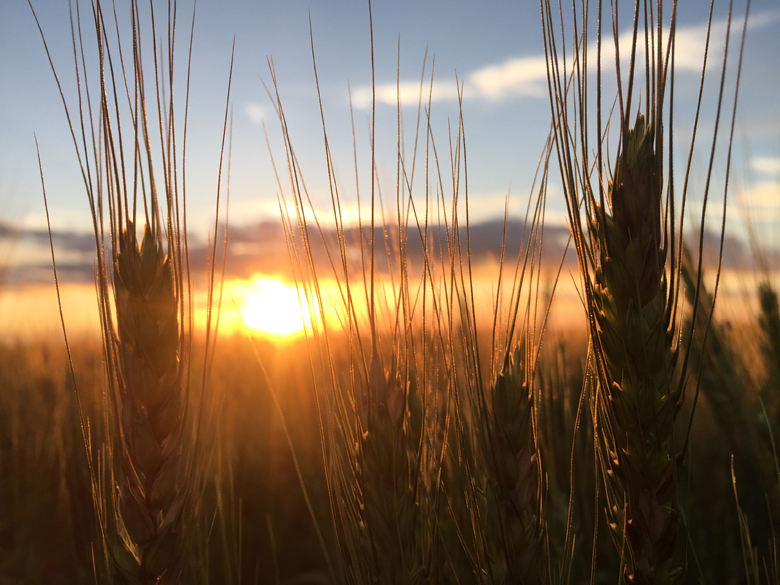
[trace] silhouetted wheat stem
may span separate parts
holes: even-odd
[[[685,331],[695,330],[693,342],[689,348],[691,366],[701,373],[700,385],[703,393],[710,405],[715,419],[727,439],[727,444],[733,455],[732,467],[736,469],[735,477],[754,474],[767,500],[759,505],[762,510],[768,505],[773,522],[780,522],[780,485],[771,438],[771,421],[766,421],[764,415],[765,411],[757,398],[761,396],[761,388],[756,388],[751,375],[739,352],[735,351],[734,342],[727,334],[720,322],[713,320],[709,325],[709,336],[707,347],[703,348],[704,334],[713,302],[711,293],[703,285],[699,287],[700,308],[695,317],[689,316],[685,324]],[[686,286],[686,294],[692,302],[695,288],[694,273],[690,254],[686,248],[684,252],[681,276]],[[777,367],[773,359],[769,361],[765,352],[765,380],[771,380],[772,369]],[[759,325],[766,331],[765,323],[772,321],[771,311],[763,310],[759,317]],[[767,303],[761,297],[766,294],[760,284],[758,293],[760,307],[772,306],[771,300]],[[767,335],[764,339],[764,352],[770,347],[771,337]]]
[[[176,142],[173,133],[173,102],[163,107],[160,83],[163,75],[155,69],[160,141],[159,149],[155,147],[147,120],[148,100],[142,65],[140,14],[134,2],[130,7],[133,21],[133,60],[132,77],[135,107],[133,114],[134,139],[133,144],[134,172],[132,194],[115,164],[118,159],[124,166],[121,117],[115,108],[119,96],[108,89],[114,87],[113,70],[106,67],[111,55],[99,3],[95,15],[101,61],[101,119],[106,137],[100,165],[107,175],[107,200],[110,214],[111,254],[100,275],[113,278],[114,316],[105,296],[101,304],[114,431],[112,454],[113,477],[118,489],[113,495],[113,517],[106,520],[107,547],[116,580],[130,584],[178,583],[184,560],[185,533],[190,519],[193,476],[187,476],[181,457],[189,436],[184,429],[188,389],[185,380],[192,326],[185,321],[187,276],[180,230],[177,196],[177,177],[173,174]],[[140,245],[137,240],[136,209],[141,194],[145,224]],[[173,38],[168,38],[169,65],[172,69]],[[166,214],[161,216],[159,194],[164,195]],[[154,152],[163,159],[161,168],[155,169]],[[168,232],[164,235],[161,217],[165,218]],[[108,282],[100,287],[108,294]],[[173,94],[172,79],[168,91]]]
[[[544,545],[545,522],[542,512],[539,453],[535,431],[536,421],[532,381],[533,375],[532,358],[519,346],[506,362],[492,390],[488,432],[489,439],[488,456],[492,490],[486,496],[485,513],[487,523],[486,533],[492,578],[501,583],[546,583],[546,551]]]
[[[639,113],[635,126],[629,130],[616,164],[614,177],[609,186],[611,214],[597,206],[590,227],[591,241],[597,255],[591,310],[600,352],[599,368],[602,385],[598,394],[603,444],[600,461],[605,476],[608,512],[616,545],[627,547],[629,574],[637,583],[664,583],[673,580],[674,569],[671,563],[679,528],[680,515],[676,484],[681,444],[675,443],[674,422],[680,406],[681,387],[673,381],[677,356],[674,347],[675,326],[670,322],[669,300],[664,270],[665,252],[661,247],[661,175],[654,144],[653,129]]]
[[[676,21],[676,2],[672,9],[667,35],[663,30],[663,5],[635,2],[632,37],[627,58],[619,42],[618,4],[610,4],[619,114],[618,145],[613,164],[603,142],[609,131],[602,118],[602,2],[598,3],[599,27],[596,40],[596,148],[589,147],[591,117],[588,111],[588,65],[594,59],[588,44],[587,3],[581,16],[574,10],[573,61],[566,63],[558,52],[556,17],[547,1],[542,8],[551,108],[556,122],[557,148],[570,225],[583,278],[584,295],[598,379],[596,398],[597,457],[605,487],[607,517],[627,580],[640,584],[674,583],[683,571],[674,558],[682,527],[682,514],[678,494],[678,474],[685,455],[688,434],[675,433],[675,422],[683,400],[688,356],[678,365],[680,262],[682,255],[682,220],[676,216],[673,165],[673,101],[665,99],[668,85],[674,89],[674,56]],[[645,84],[644,108],[631,109],[638,52],[644,48]],[[725,57],[702,214],[702,231],[714,157],[725,72]],[[682,190],[681,210],[685,210],[692,146]],[[627,84],[621,76],[621,62],[629,62]],[[708,34],[701,80],[703,84],[709,38]],[[698,275],[693,306],[698,310]],[[724,51],[728,55],[729,20]],[[663,129],[664,117],[668,112],[668,127]],[[693,128],[699,124],[698,108]],[[697,276],[701,269],[701,248]]]
[[[311,207],[287,126],[273,68],[269,62],[275,92],[273,98],[284,139],[290,184],[288,194],[280,182],[281,199],[289,198],[294,210],[281,206],[293,274],[309,304],[312,325],[308,337],[310,358],[317,394],[322,444],[334,532],[340,554],[338,571],[346,583],[436,583],[439,577],[438,491],[441,483],[439,472],[444,449],[441,393],[442,380],[440,355],[421,353],[418,348],[430,343],[425,330],[432,325],[424,320],[422,339],[410,301],[417,285],[405,259],[406,232],[412,219],[404,206],[411,195],[411,177],[398,183],[397,225],[384,221],[375,168],[371,167],[371,216],[359,219],[357,242],[351,240],[341,209],[342,194],[336,181],[323,110],[320,111],[337,240],[333,247],[323,238],[321,221]],[[313,251],[315,232],[320,231],[333,278],[340,288],[334,302],[324,298]],[[422,286],[425,295],[436,294],[427,257]],[[381,289],[374,284],[385,255],[390,284]],[[343,318],[336,327],[323,310],[333,305]],[[361,250],[359,263],[350,258],[349,248],[357,244]],[[376,231],[384,235],[384,245],[376,245]],[[373,160],[373,116],[369,128]],[[443,325],[428,317],[436,328]],[[371,230],[367,237],[362,222]],[[399,168],[404,164],[399,150]],[[382,322],[387,316],[389,328]]]
[[[137,243],[134,226],[131,221],[122,231],[114,271],[116,302],[116,339],[118,356],[116,378],[118,426],[122,438],[118,451],[120,463],[117,479],[119,486],[117,519],[119,538],[112,551],[118,567],[128,583],[158,583],[161,576],[166,584],[178,581],[184,539],[182,519],[187,493],[180,485],[184,411],[184,396],[180,361],[179,304],[174,285],[172,261],[164,252],[158,222],[152,220],[145,228],[141,245]]]
[[[80,134],[78,139],[65,96],[60,89],[92,214],[96,251],[96,279],[107,381],[107,440],[93,469],[93,498],[102,540],[95,553],[95,567],[106,581],[131,585],[174,584],[196,571],[197,553],[187,555],[188,542],[199,528],[195,518],[203,483],[203,446],[201,438],[207,399],[205,376],[199,401],[191,397],[189,373],[193,323],[185,205],[184,148],[177,143],[174,98],[174,53],[177,5],[169,2],[164,37],[157,38],[154,2],[144,14],[134,0],[126,7],[131,31],[131,59],[124,53],[117,10],[108,26],[99,0],[91,6],[98,66],[95,76],[86,67],[92,56],[85,50],[79,3],[73,9],[71,22],[76,76],[86,82],[78,87]],[[205,362],[207,370],[211,348],[213,294],[209,291]],[[144,79],[144,61],[153,58],[153,83]],[[151,36],[152,52],[146,58],[142,50],[146,38]],[[214,247],[208,287],[214,290]],[[138,241],[138,221],[145,222],[140,245]],[[89,79],[100,85],[96,100]],[[198,417],[188,416],[191,406]],[[227,127],[226,112],[222,149]],[[60,83],[50,58],[55,80]],[[186,137],[187,112],[183,117]]]
[[[760,312],[759,323],[762,334],[761,345],[765,369],[761,393],[764,404],[769,418],[768,423],[776,437],[780,432],[780,307],[777,294],[768,277],[766,275],[764,279],[759,285],[758,290]]]
[[[379,354],[375,351],[369,371],[369,378],[367,419],[362,426],[366,429],[361,437],[357,482],[361,487],[361,500],[366,531],[362,540],[366,557],[373,559],[371,574],[377,583],[426,583],[429,576],[423,559],[424,543],[418,522],[421,504],[418,498],[420,472],[418,461],[417,445],[413,442],[407,418],[406,399],[407,387],[393,365],[388,371],[382,366]]]

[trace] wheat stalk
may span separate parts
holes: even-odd
[[[144,15],[135,0],[128,5],[132,40],[131,65],[124,56],[117,12],[113,12],[116,36],[112,36],[99,0],[90,7],[97,45],[99,98],[95,100],[89,79],[79,3],[70,16],[77,79],[86,81],[79,86],[80,141],[56,71],[49,59],[64,105],[92,213],[97,258],[96,279],[108,387],[107,418],[108,439],[97,465],[91,461],[93,496],[102,542],[102,553],[97,556],[96,567],[110,581],[134,585],[178,583],[186,566],[195,563],[194,555],[187,555],[188,541],[194,537],[199,499],[203,484],[204,446],[201,437],[207,403],[205,375],[199,399],[195,399],[189,373],[193,323],[185,201],[185,145],[177,145],[174,97],[174,49],[178,10],[175,3],[168,6],[165,44],[157,36],[154,3]],[[206,336],[205,371],[213,345],[211,312],[214,286],[214,266],[212,262]],[[153,84],[144,79],[144,38],[152,37]],[[140,245],[137,234],[139,216],[145,223]],[[123,131],[128,125],[133,129],[129,140]],[[156,110],[156,125],[148,115]],[[49,50],[39,25],[47,56]],[[185,106],[184,125],[186,138],[187,114]],[[227,127],[226,110],[222,149]],[[149,31],[141,23],[150,22]]]
[[[708,315],[712,312],[713,299],[709,291],[702,284],[699,288],[700,311],[686,321],[686,331],[696,330],[693,342],[689,349],[691,365],[701,373],[700,382],[703,394],[712,408],[715,419],[729,441],[729,449],[734,452],[737,469],[751,469],[757,476],[770,503],[770,511],[775,522],[780,521],[780,503],[778,499],[778,479],[770,441],[765,434],[770,434],[774,429],[770,420],[765,423],[761,405],[755,397],[760,395],[761,389],[754,386],[748,367],[734,347],[734,343],[717,319],[709,322],[709,335],[708,352],[703,346],[704,332],[707,328]],[[686,295],[692,299],[695,288],[694,273],[690,253],[685,249],[681,275],[686,286]],[[764,312],[759,317],[759,325],[766,330],[764,324],[772,321],[771,313]],[[771,373],[775,361],[765,359],[767,373]],[[761,302],[762,290],[759,286],[759,297]],[[755,425],[756,419],[763,423]]]
[[[599,411],[604,425],[604,450],[600,455],[606,474],[608,509],[616,545],[625,539],[630,557],[628,573],[639,583],[669,582],[674,571],[669,561],[674,553],[680,518],[676,484],[679,446],[675,444],[674,423],[680,404],[682,390],[674,387],[672,377],[675,370],[674,330],[667,318],[666,280],[662,268],[665,262],[660,240],[661,206],[661,188],[652,129],[639,114],[635,127],[628,129],[627,147],[619,156],[610,191],[612,216],[597,208],[591,231],[595,238],[599,261],[594,276],[594,292],[591,309],[594,313],[601,353],[600,374],[604,382],[600,391]],[[638,208],[635,217],[626,217],[630,207]]]
[[[780,400],[777,395],[780,390],[780,307],[778,303],[778,296],[767,275],[759,285],[758,291],[760,311],[759,324],[762,333],[761,348],[765,364],[764,379],[761,395],[770,418],[768,422],[772,427],[772,431],[776,433],[780,430]]]
[[[678,474],[686,452],[687,435],[675,434],[675,423],[684,397],[687,357],[678,365],[678,306],[683,222],[676,217],[673,166],[673,105],[666,102],[667,83],[673,88],[676,4],[672,8],[666,43],[662,34],[663,7],[635,2],[627,85],[621,79],[619,35],[618,5],[611,5],[619,113],[619,143],[613,165],[602,142],[609,128],[602,125],[601,26],[597,35],[597,112],[596,159],[590,160],[588,96],[588,32],[587,3],[583,8],[580,37],[575,11],[574,58],[570,71],[557,52],[555,17],[547,1],[542,10],[552,113],[559,124],[556,128],[559,161],[570,223],[584,282],[585,299],[599,385],[597,393],[597,457],[605,487],[606,511],[614,543],[621,556],[624,577],[635,583],[672,583],[678,579],[683,569],[674,558],[682,528],[682,511],[678,495]],[[632,109],[640,20],[644,23],[645,106]],[[700,230],[702,234],[716,141],[725,71],[724,64]],[[683,187],[680,217],[684,215],[691,151]],[[701,281],[701,247],[700,243],[697,284]],[[669,111],[668,127],[664,130],[664,113]],[[693,310],[698,309],[698,287]],[[597,3],[601,23],[602,2]],[[693,127],[698,126],[699,109]],[[670,164],[664,165],[665,152]]]
[[[114,268],[116,302],[117,384],[115,397],[121,440],[118,453],[120,464],[117,479],[119,485],[117,522],[119,537],[113,548],[114,560],[129,583],[157,583],[165,574],[164,582],[175,583],[181,567],[184,537],[183,513],[188,489],[180,484],[185,395],[183,386],[178,315],[179,305],[175,290],[171,258],[164,254],[158,223],[152,220],[151,227],[147,224],[141,244],[137,243],[132,221],[123,230]]]
[[[452,302],[438,287],[434,255],[427,250],[433,238],[428,234],[430,196],[426,194],[424,218],[412,199],[414,162],[403,157],[400,103],[396,222],[386,221],[375,167],[370,168],[372,216],[358,220],[357,230],[345,224],[340,210],[344,195],[337,183],[324,115],[320,112],[337,241],[332,247],[325,239],[319,217],[311,207],[300,167],[296,159],[271,63],[275,104],[285,144],[290,183],[288,187],[279,186],[282,198],[294,204],[294,212],[281,205],[293,273],[305,299],[316,299],[317,314],[312,314],[309,351],[318,400],[323,454],[342,577],[347,583],[428,583],[440,580],[444,563],[440,555],[440,495],[451,405],[444,396],[452,390],[452,370],[459,366],[446,352],[453,333],[451,318]],[[323,298],[314,247],[318,244],[309,234],[320,234],[330,266],[329,275],[339,284],[336,299]],[[417,279],[405,258],[408,233],[417,229],[425,256]],[[382,252],[386,253],[389,285],[382,289],[376,285]],[[337,306],[344,318],[335,326],[322,310],[330,304]],[[359,245],[362,254],[358,265],[349,259],[349,245]],[[428,121],[425,157],[434,156]],[[446,250],[450,262],[442,271],[454,268],[455,256]],[[373,158],[373,118],[369,130]],[[377,231],[385,244],[377,244]]]
[[[519,346],[505,365],[492,390],[488,428],[490,464],[488,468],[492,477],[490,494],[485,505],[487,527],[486,536],[490,553],[490,573],[498,582],[537,583],[547,582],[547,552],[544,545],[544,517],[542,511],[539,452],[536,435],[536,415],[533,391],[533,358]]]

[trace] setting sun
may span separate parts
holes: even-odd
[[[250,330],[270,336],[283,337],[300,334],[311,322],[307,302],[303,293],[298,291],[295,286],[286,283],[276,277],[257,274],[247,281],[236,282],[230,287],[237,301],[245,326]]]

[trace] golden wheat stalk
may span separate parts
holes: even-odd
[[[119,448],[120,472],[116,475],[119,485],[117,522],[120,539],[114,544],[113,552],[117,567],[131,583],[156,583],[165,574],[165,582],[175,583],[181,566],[184,538],[182,521],[186,492],[181,485],[182,468],[181,463],[185,396],[180,361],[179,304],[175,289],[171,257],[164,253],[158,223],[153,221],[145,229],[140,247],[137,242],[133,223],[129,221],[122,233],[114,270],[116,302],[117,391],[118,428],[122,438]]]
[[[472,497],[474,507],[478,508],[479,525],[472,532],[476,544],[473,567],[483,582],[514,583],[545,583],[551,580],[546,515],[543,493],[544,474],[537,434],[537,393],[535,386],[539,353],[547,316],[539,322],[536,317],[540,307],[536,284],[540,278],[542,229],[545,209],[550,143],[548,139],[540,157],[529,200],[520,247],[509,294],[509,306],[504,332],[499,332],[501,295],[503,264],[499,271],[499,282],[493,304],[491,383],[481,385],[479,368],[472,373],[472,386],[465,393],[470,399],[459,417],[466,427],[473,427],[464,439],[475,443],[463,449],[472,454],[471,469],[464,469],[464,482],[480,485]],[[476,318],[472,338],[474,353],[478,355]],[[534,194],[539,172],[541,176],[539,190]],[[474,481],[474,476],[484,476],[485,481]],[[505,225],[502,257],[507,234]]]
[[[405,256],[405,234],[411,221],[421,222],[403,204],[412,191],[411,177],[398,178],[398,225],[385,222],[374,165],[369,172],[372,180],[370,229],[368,218],[359,218],[357,230],[344,224],[341,209],[342,194],[336,180],[323,111],[320,112],[338,245],[330,247],[323,235],[323,243],[338,290],[334,303],[344,319],[336,327],[323,310],[329,303],[321,291],[312,235],[323,229],[305,190],[303,177],[292,145],[272,64],[274,100],[285,144],[294,214],[281,205],[293,274],[307,299],[315,299],[308,341],[320,417],[320,426],[334,534],[337,540],[342,576],[347,583],[418,583],[437,582],[441,561],[436,552],[439,544],[437,499],[442,480],[439,472],[444,449],[442,405],[439,394],[438,357],[417,349],[429,345],[426,316],[421,337],[411,300],[414,290]],[[377,273],[376,231],[383,230],[391,283],[382,305]],[[350,257],[351,234],[361,247],[361,261],[357,267]],[[425,262],[422,295],[431,295],[430,267]],[[372,160],[374,155],[373,119],[370,126]],[[406,164],[399,149],[399,168]],[[281,199],[288,197],[280,183]],[[363,234],[364,227],[371,230],[369,237]],[[386,315],[389,327],[382,325]]]
[[[189,370],[193,328],[185,201],[185,146],[177,145],[174,97],[174,54],[177,6],[169,5],[166,43],[157,40],[154,3],[144,15],[134,0],[128,5],[132,40],[132,66],[123,55],[117,11],[113,12],[116,36],[112,37],[100,1],[96,1],[91,12],[97,43],[98,72],[93,78],[83,69],[89,61],[82,36],[80,7],[77,2],[71,19],[77,78],[99,80],[99,101],[90,96],[91,83],[79,85],[80,142],[53,63],[49,60],[65,108],[91,208],[97,256],[96,280],[108,384],[107,436],[100,462],[93,469],[93,497],[102,541],[95,568],[111,581],[135,585],[179,583],[185,566],[196,561],[185,551],[194,531],[196,509],[203,484],[204,448],[201,438],[208,398],[204,376],[200,400],[192,399]],[[153,38],[154,82],[145,81],[142,46],[147,35]],[[206,336],[206,365],[213,347],[211,313],[214,285],[214,265],[212,261]],[[138,217],[145,222],[140,245],[138,241]],[[223,154],[229,109],[226,105],[222,147]],[[123,131],[128,125],[133,128],[129,139]],[[47,55],[49,50],[39,25]],[[187,111],[183,119],[186,137]],[[148,32],[142,23],[152,23]]]
[[[595,270],[592,303],[601,358],[599,362],[601,381],[599,409],[604,421],[603,437],[605,450],[601,457],[606,472],[608,511],[616,544],[625,541],[629,554],[629,574],[639,583],[670,582],[673,571],[670,560],[675,550],[680,518],[676,484],[679,446],[675,444],[674,423],[680,404],[680,392],[671,379],[675,370],[674,327],[668,323],[664,252],[661,248],[661,184],[652,128],[640,113],[618,158],[614,177],[610,185],[611,214],[597,208],[590,228],[599,261]]]
[[[545,582],[546,552],[544,545],[544,521],[541,513],[540,464],[535,432],[535,411],[532,387],[532,361],[522,347],[518,347],[499,375],[492,392],[488,427],[491,482],[492,489],[485,506],[486,520],[489,524],[485,533],[491,549],[489,556],[491,576],[499,582],[532,583]]]
[[[699,288],[700,310],[686,320],[686,331],[696,330],[689,351],[691,365],[701,372],[700,386],[716,421],[726,437],[739,469],[748,469],[758,477],[768,502],[770,515],[775,523],[780,521],[780,490],[772,438],[776,431],[777,417],[772,418],[771,402],[765,398],[774,399],[776,393],[771,385],[777,370],[777,363],[773,353],[780,347],[777,343],[780,321],[777,310],[777,301],[768,282],[764,281],[758,287],[759,304],[761,311],[758,324],[763,333],[764,381],[757,386],[741,356],[734,349],[734,343],[721,323],[714,320],[708,323],[708,317],[712,312],[713,296],[702,284]],[[681,276],[686,286],[686,294],[693,303],[693,293],[696,289],[691,254],[685,248]],[[709,351],[703,347],[704,333],[709,330]],[[757,420],[762,422],[757,425],[753,422]]]
[[[381,583],[422,583],[426,573],[421,561],[415,483],[415,452],[407,431],[405,398],[408,385],[400,381],[394,363],[388,371],[383,366],[376,348],[369,369],[368,390],[366,394],[368,405],[368,420],[362,421],[365,432],[361,435],[359,451],[357,455],[358,471],[356,479],[360,486],[360,498],[365,529],[361,541],[365,558],[374,560],[370,573],[373,579]]]
[[[674,79],[674,40],[676,28],[676,2],[672,8],[667,37],[663,34],[663,4],[650,9],[637,0],[635,4],[627,86],[621,81],[618,6],[613,6],[612,18],[619,113],[619,144],[613,165],[603,145],[602,104],[601,27],[597,36],[597,113],[596,158],[590,161],[588,97],[588,35],[587,8],[582,18],[581,36],[575,25],[574,66],[569,75],[557,54],[555,17],[547,1],[542,10],[552,114],[557,121],[557,147],[570,224],[584,281],[586,305],[598,379],[597,405],[598,460],[605,487],[608,519],[625,578],[634,583],[674,583],[683,569],[674,557],[681,539],[682,513],[678,495],[678,473],[686,452],[687,435],[675,434],[675,423],[682,404],[688,355],[678,367],[680,263],[682,255],[682,220],[676,218],[673,167],[664,165],[665,151],[673,160],[672,125],[674,105],[666,102],[667,79]],[[641,20],[644,24],[645,109],[631,110]],[[718,126],[716,120],[700,233],[703,229]],[[680,217],[684,217],[692,144],[683,188]],[[664,114],[669,113],[669,128],[663,130]],[[697,288],[701,278],[701,245]],[[695,293],[694,313],[698,305],[698,287]],[[729,16],[725,49],[728,54]],[[703,86],[707,50],[701,76]],[[720,78],[723,91],[725,64]],[[597,3],[601,23],[602,2]],[[720,116],[721,92],[717,112]]]
[[[386,303],[389,328],[380,329],[374,289],[375,263],[374,192],[376,169],[372,167],[372,205],[370,245],[358,223],[362,263],[355,272],[362,274],[368,320],[363,333],[355,303],[362,294],[353,281],[347,234],[326,131],[324,137],[339,248],[326,250],[340,292],[336,301],[343,310],[344,345],[349,347],[347,364],[331,339],[336,335],[325,317],[307,217],[312,217],[322,236],[320,221],[309,207],[301,172],[293,150],[271,62],[272,94],[286,149],[294,216],[281,206],[293,271],[307,299],[314,297],[320,314],[312,316],[310,356],[323,370],[320,383],[324,406],[320,406],[322,439],[334,525],[347,582],[430,583],[453,571],[464,549],[475,574],[525,575],[533,580],[545,558],[536,554],[541,538],[539,506],[540,476],[534,436],[528,437],[533,400],[530,387],[508,369],[497,400],[519,400],[521,407],[498,415],[502,424],[487,423],[488,409],[480,406],[492,393],[492,385],[483,383],[478,339],[467,215],[464,251],[458,215],[460,191],[464,190],[468,210],[464,132],[461,107],[457,135],[451,144],[453,188],[451,210],[439,196],[433,202],[426,188],[423,217],[412,196],[413,161],[403,159],[399,93],[397,225],[383,223],[393,304]],[[493,338],[507,347],[490,351],[491,357],[506,354],[510,369],[522,367],[508,358],[515,342],[523,278],[529,259],[542,248],[528,245],[520,254],[511,296],[513,309],[501,337],[495,319]],[[501,466],[507,458],[522,462],[521,477],[508,489],[504,477],[485,487],[485,458],[495,449],[501,451]],[[492,544],[501,557],[491,568],[484,554],[489,536],[479,517],[494,505],[483,498],[486,488],[502,502],[493,517],[497,536]],[[405,255],[410,222],[416,222],[423,253],[420,280],[416,282]],[[427,122],[425,157],[434,161],[441,178],[433,135]],[[532,232],[539,232],[544,187],[535,200]],[[435,238],[429,217],[445,215]],[[447,452],[450,431],[460,451],[452,457]],[[438,517],[446,502],[453,520],[450,524]],[[457,554],[445,559],[439,549],[449,546]],[[490,424],[496,443],[483,432],[482,424]],[[391,331],[392,343],[379,343],[385,331]],[[442,492],[443,483],[452,480],[448,496]],[[492,478],[502,472],[488,466]],[[517,536],[518,527],[532,536]],[[397,230],[397,242],[386,234]]]

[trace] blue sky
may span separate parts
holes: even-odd
[[[234,117],[232,171],[232,221],[244,224],[275,217],[277,188],[260,121],[265,120],[275,158],[283,155],[278,124],[260,79],[271,82],[266,57],[272,56],[290,129],[315,205],[325,210],[329,204],[322,139],[309,40],[310,11],[325,114],[339,180],[349,194],[354,181],[347,81],[352,89],[361,174],[368,174],[367,120],[370,113],[370,65],[368,9],[365,1],[274,0],[269,1],[201,0],[197,8],[193,53],[188,172],[190,212],[195,228],[205,234],[212,216],[230,51],[235,34],[236,46],[232,94]],[[395,102],[397,51],[400,36],[400,70],[408,150],[411,145],[423,56],[428,48],[427,75],[435,55],[435,74],[432,124],[441,154],[446,152],[448,122],[455,126],[458,114],[455,75],[464,83],[464,105],[472,215],[476,220],[499,216],[510,185],[516,213],[524,202],[550,124],[539,10],[537,2],[375,1],[373,7],[378,103],[376,136],[380,182],[388,197],[394,192],[396,133]],[[0,218],[38,227],[44,220],[33,133],[38,136],[55,227],[89,231],[88,207],[66,121],[38,31],[26,0],[5,0],[0,9]],[[735,187],[756,216],[765,235],[780,223],[777,208],[780,158],[780,9],[776,1],[753,1],[753,18],[747,42],[735,139]],[[687,146],[707,2],[687,2],[680,5],[678,47],[678,136],[681,148]],[[75,94],[67,0],[38,0],[34,3],[69,101],[74,104]],[[178,63],[181,89],[186,66],[185,41],[192,4],[180,1]],[[720,64],[727,2],[717,0],[714,61]],[[706,148],[694,157],[693,188],[701,187],[707,160]],[[564,206],[556,180],[552,182],[549,207],[552,217],[563,217]],[[628,30],[632,3],[621,2],[623,34]],[[711,133],[713,118],[710,98],[700,132]],[[709,71],[708,96],[716,91],[717,66]],[[725,153],[720,153],[714,181],[723,170]],[[735,2],[735,15],[744,14],[744,2]]]

